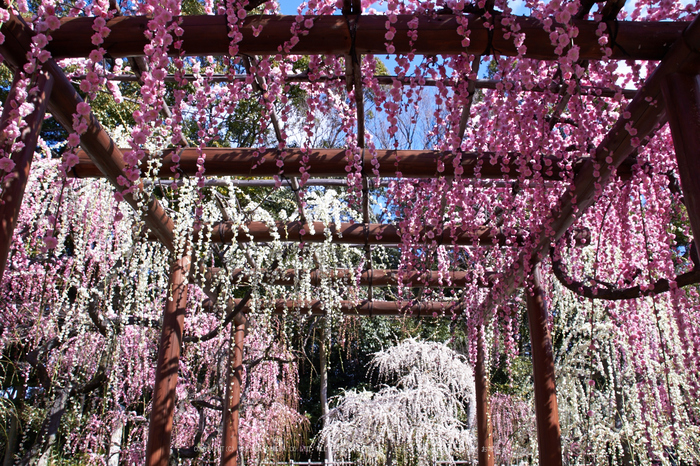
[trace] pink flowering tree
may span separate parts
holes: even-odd
[[[252,458],[275,454],[282,439],[294,443],[306,426],[296,414],[295,356],[271,314],[274,300],[322,301],[324,312],[337,316],[342,305],[372,299],[447,302],[474,341],[485,324],[491,353],[511,362],[528,345],[520,331],[522,296],[500,285],[537,254],[540,234],[552,236],[551,215],[583,164],[614,161],[596,150],[619,119],[636,152],[604,182],[593,179],[595,202],[586,210],[574,201],[575,222],[543,262],[556,356],[564,451],[572,464],[698,462],[697,406],[700,300],[693,276],[698,269],[671,136],[665,125],[641,138],[626,105],[658,64],[649,60],[619,60],[618,22],[695,20],[700,3],[639,0],[611,18],[604,5],[576,0],[527,0],[525,6],[554,55],[540,61],[512,3],[452,0],[359,2],[364,17],[381,13],[388,75],[381,76],[376,56],[303,55],[308,36],[343,4],[334,0],[311,0],[300,5],[286,39],[267,55],[248,55],[240,48],[267,34],[270,23],[248,17],[277,12],[276,2],[143,0],[137,2],[22,0],[0,10],[2,24],[22,14],[31,34],[22,65],[15,70],[16,90],[5,102],[0,177],[9,179],[32,105],[26,99],[47,64],[63,18],[92,17],[87,57],[62,60],[56,65],[78,84],[82,97],[62,139],[40,141],[1,288],[0,339],[8,461],[42,462],[69,457],[88,463],[141,462],[149,413],[160,320],[168,293],[167,263],[184,254],[192,254],[191,293],[173,439],[174,455],[186,460],[216,445],[227,330],[222,322],[230,299],[248,296],[251,329],[244,429]],[[366,245],[369,251],[332,243],[290,244],[278,233],[263,245],[239,241],[251,222],[359,222],[379,219],[394,226],[400,235],[399,247]],[[209,181],[210,147],[244,145],[254,150],[256,167],[261,149],[274,148],[275,189],[250,190],[229,177]],[[123,148],[124,169],[114,187],[102,181],[74,180],[82,138],[90,138],[93,114],[99,115],[115,145]],[[367,179],[380,173],[379,149],[413,149],[401,126],[421,112],[427,141],[436,158],[435,169],[419,180],[404,175],[400,165],[370,190]],[[345,186],[313,189],[306,184],[324,167],[314,166],[313,150],[328,128],[315,122],[332,114],[335,145],[342,146]],[[219,15],[226,31],[224,56],[202,56],[189,50],[181,14]],[[138,60],[112,59],[108,51],[115,16],[145,16],[143,56]],[[421,55],[422,24],[450,13],[462,50],[450,55]],[[174,254],[150,239],[141,212],[155,198],[173,220]],[[398,269],[399,286],[369,290],[360,286],[359,272],[369,267]],[[212,225],[228,221],[235,236],[228,245],[211,243]],[[408,283],[409,272],[436,272],[442,287],[432,288]],[[361,135],[363,94],[371,94],[375,123]],[[595,40],[584,49],[576,43],[583,31],[578,16],[593,22]],[[269,270],[294,270],[294,284],[270,286]],[[310,271],[341,268],[351,271],[348,277],[325,276],[314,285]],[[196,151],[195,169],[180,166],[180,151],[186,144]],[[164,149],[172,149],[169,180],[160,180]],[[454,287],[450,271],[469,271],[467,286]],[[287,162],[293,149],[301,155],[294,183]],[[474,48],[495,26],[503,39]],[[211,307],[201,304],[215,287],[217,298]],[[213,289],[205,276],[218,268]],[[488,81],[477,81],[488,67]],[[602,60],[583,60],[590,52]],[[245,283],[235,276],[244,269]]]

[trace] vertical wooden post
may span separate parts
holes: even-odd
[[[666,112],[674,144],[681,182],[682,191],[694,238],[696,248],[700,252],[700,76],[674,73],[666,76],[662,87],[662,91],[666,105]]]
[[[233,344],[229,343],[229,359],[227,367],[227,381],[223,412],[223,431],[221,459],[221,466],[237,466],[240,462],[239,439],[239,428],[240,406],[243,363],[244,340],[247,321],[244,315],[240,314],[233,321],[231,331],[231,339]]]
[[[486,370],[485,351],[484,347],[485,343],[484,329],[482,325],[479,331],[477,343],[477,357],[475,369],[476,413],[477,421],[477,438],[478,448],[477,457],[479,466],[493,466],[495,461],[493,449],[493,439],[490,416],[489,393],[489,383]]]
[[[169,282],[170,294],[165,306],[155,379],[149,429],[149,434],[146,451],[146,466],[168,466],[171,447],[170,443],[171,439],[177,380],[185,314],[187,302],[187,273],[190,268],[190,258],[188,254],[173,262],[171,269]]]
[[[27,98],[27,103],[32,104],[34,108],[33,112],[24,119],[27,124],[22,130],[18,140],[24,144],[22,148],[12,154],[11,159],[16,164],[2,184],[2,196],[0,204],[0,279],[1,281],[6,266],[14,230],[15,229],[35,150],[54,80],[49,73],[40,71],[36,81],[36,85]],[[19,80],[15,79],[4,107],[0,127],[4,129],[12,115],[18,109],[13,109],[11,104],[14,100],[17,92],[16,86]],[[2,144],[7,143],[2,136]]]
[[[544,300],[544,293],[541,287],[541,274],[539,264],[534,267],[531,281],[533,294],[527,293],[527,309],[532,349],[533,371],[537,428],[539,451],[539,464],[550,466],[562,466],[561,435],[558,412],[552,342],[547,322],[547,313]]]

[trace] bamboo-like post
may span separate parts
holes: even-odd
[[[700,175],[700,111],[700,75],[675,73],[667,76],[662,89],[667,109],[667,116],[673,139],[681,182],[681,186],[697,250],[700,251]]]
[[[24,119],[27,124],[21,131],[19,142],[24,143],[23,147],[11,155],[11,159],[15,164],[14,168],[5,178],[2,184],[2,194],[0,204],[0,279],[1,281],[6,266],[14,230],[16,226],[19,213],[39,135],[54,81],[52,75],[42,71],[38,73],[35,89],[28,94],[27,103],[34,105],[34,111]],[[0,126],[4,130],[13,112],[19,109],[13,109],[11,104],[16,97],[18,80],[15,78],[3,110]],[[3,139],[2,144],[8,144]]]
[[[173,262],[171,269],[169,284],[170,294],[165,306],[155,379],[146,453],[146,466],[168,466],[171,448],[170,443],[171,439],[179,363],[183,333],[184,319],[187,302],[187,273],[190,268],[190,256],[186,255]]]
[[[239,428],[240,408],[243,362],[244,341],[247,319],[240,313],[234,320],[231,329],[231,339],[233,344],[229,348],[229,359],[227,367],[226,386],[226,392],[223,410],[223,430],[221,460],[221,466],[237,466],[240,462]]]
[[[477,342],[477,357],[475,371],[476,406],[477,426],[477,444],[478,448],[477,457],[479,466],[494,466],[493,437],[490,416],[491,418],[489,398],[489,381],[487,375],[485,357],[485,340],[484,329],[482,325],[479,331]]]
[[[559,422],[552,343],[547,321],[547,312],[544,300],[544,292],[541,286],[541,271],[538,263],[534,268],[531,278],[532,294],[527,293],[527,308],[532,350],[534,388],[539,454],[539,464],[550,466],[562,466],[561,433]]]

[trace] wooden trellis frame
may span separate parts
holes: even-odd
[[[536,239],[534,253],[522,253],[499,282],[481,284],[494,287],[482,310],[498,305],[489,298],[510,293],[529,278],[536,294],[528,298],[528,314],[531,327],[540,464],[562,465],[551,340],[546,325],[546,313],[540,293],[538,264],[553,241],[561,237],[593,202],[596,188],[608,184],[611,172],[628,173],[635,151],[626,124],[636,129],[639,140],[652,136],[667,120],[670,124],[681,177],[681,182],[696,246],[700,246],[700,58],[700,18],[691,23],[671,22],[615,22],[616,32],[611,59],[662,60],[627,107],[628,119],[621,117],[598,146],[593,157],[580,162],[571,185],[551,214],[549,224],[533,233]],[[72,117],[81,98],[52,58],[43,64],[37,94],[31,97],[36,108],[23,135],[24,151],[12,155],[17,165],[3,192],[4,205],[0,206],[0,274],[3,271],[43,116],[46,109],[69,131],[72,127]],[[168,461],[174,397],[186,299],[185,273],[190,259],[184,256],[173,264],[171,274],[172,301],[166,302],[147,451],[147,465],[166,465]],[[381,16],[361,16],[357,2],[345,1],[344,15],[317,17],[310,34],[300,36],[293,53],[351,55],[346,76],[349,91],[361,92],[356,54],[384,53],[385,19]],[[470,46],[463,48],[455,15],[419,18],[419,39],[410,45],[405,36],[412,16],[398,16],[395,53],[451,54],[455,53],[517,55],[516,47],[497,18],[490,32],[480,15],[469,15]],[[124,167],[123,154],[92,114],[87,132],[81,136],[81,162],[73,171],[74,177],[106,177],[121,192],[117,179]],[[245,300],[232,303],[234,324],[225,408],[222,465],[238,464],[237,405],[240,395],[240,368]],[[183,48],[190,55],[219,55],[228,54],[228,26],[225,16],[187,16],[182,18]],[[294,16],[262,16],[245,19],[240,54],[277,55],[279,45],[289,38]],[[206,175],[229,176],[269,176],[277,174],[272,160],[277,153],[262,154],[271,160],[252,171],[252,149],[210,149]],[[107,23],[111,31],[103,46],[111,57],[137,57],[143,55],[147,17],[117,17]],[[85,57],[91,52],[92,18],[65,18],[47,48],[54,58]],[[397,154],[401,160],[399,169],[408,177],[436,177],[436,162],[446,154],[430,151],[380,151],[379,176],[393,176]],[[483,332],[481,328],[476,371],[479,465],[493,465],[492,437],[488,416],[488,384],[484,363]],[[0,47],[0,54],[15,71],[24,65],[33,33],[21,19],[13,15],[1,28],[6,40]],[[525,36],[526,57],[547,60],[558,59],[544,26],[534,18],[515,18]],[[173,250],[173,223],[157,200],[149,200],[143,219],[154,238]],[[604,58],[598,43],[597,22],[584,20],[587,9],[571,21],[580,30],[575,42],[580,48],[580,59],[593,60]],[[342,151],[314,150],[311,176],[345,176],[345,162]],[[368,246],[371,230],[381,231],[385,239],[391,226],[369,224],[367,206],[368,182],[363,185],[363,224],[343,227],[343,238],[352,237],[353,228],[358,236],[347,242]],[[400,315],[413,305],[409,303],[369,302],[357,306],[345,304],[345,311],[363,315]],[[464,156],[465,177],[504,178],[500,165],[483,164],[483,153]],[[365,271],[361,284],[374,285],[391,282],[394,271]],[[450,312],[456,303],[429,303],[410,309],[417,313]],[[184,149],[179,168],[187,174],[195,172],[195,149]],[[276,313],[293,306],[319,313],[320,303],[276,302]],[[284,164],[287,176],[300,176],[299,155],[292,152]],[[464,238],[463,245],[480,239],[480,245],[499,239],[491,230]],[[603,10],[606,21],[613,21],[621,2],[610,0]],[[358,105],[358,146],[364,146],[364,123],[362,108]],[[224,224],[217,226],[219,241],[232,240],[234,232]],[[269,227],[255,226],[252,237],[260,241],[270,237]],[[411,282],[435,285],[435,276],[413,277]],[[261,37],[253,37],[252,27],[265,24]],[[553,169],[543,177],[556,181],[562,175]],[[170,175],[167,150],[161,176]],[[374,175],[363,160],[363,179]],[[557,109],[564,107],[570,96],[563,94]],[[298,233],[288,240],[314,240]],[[461,128],[467,123],[468,111],[463,113]],[[401,242],[395,232],[389,244]],[[348,25],[353,25],[355,40],[351,38]],[[133,195],[124,197],[134,207]],[[246,238],[246,232],[238,232],[237,239]],[[455,284],[467,277],[455,275]],[[472,80],[471,91],[480,84]]]

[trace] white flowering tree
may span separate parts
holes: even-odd
[[[463,356],[441,343],[407,339],[399,345],[376,353],[371,362],[371,370],[376,372],[379,381],[387,383],[376,392],[350,390],[336,398],[337,404],[328,414],[328,421],[317,439],[317,445],[332,444],[337,459],[355,460],[362,464],[391,465],[395,463],[420,465],[457,459],[471,459],[476,455],[473,429],[475,413],[475,394],[473,370]]]

